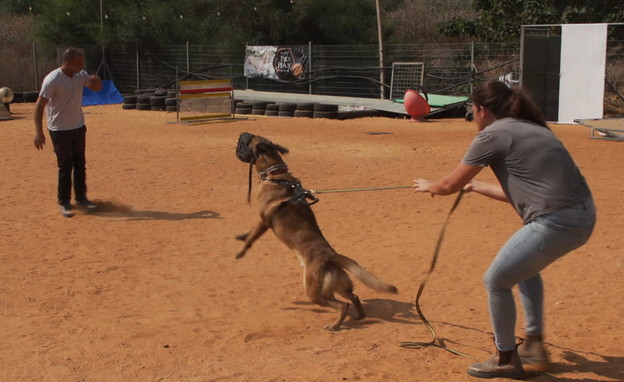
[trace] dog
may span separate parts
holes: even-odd
[[[353,284],[345,270],[347,270],[371,289],[389,293],[398,293],[397,288],[381,280],[350,258],[336,252],[322,234],[310,205],[318,201],[311,191],[303,189],[299,181],[290,172],[281,155],[288,153],[287,149],[265,138],[247,133],[241,133],[237,147],[237,157],[242,161],[250,163],[250,193],[252,166],[261,178],[256,200],[259,204],[260,219],[250,231],[236,236],[238,240],[244,241],[244,246],[236,255],[236,259],[242,258],[256,241],[270,228],[281,242],[295,251],[303,268],[303,279],[305,292],[310,301],[321,306],[334,308],[339,312],[337,320],[323,329],[337,332],[347,315],[349,303],[337,300],[335,293],[350,301],[355,309],[355,313],[350,315],[357,321],[366,317],[360,300],[353,292]]]

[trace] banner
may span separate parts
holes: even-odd
[[[246,78],[258,78],[271,79],[281,81],[292,81],[305,78],[309,72],[308,65],[309,51],[308,46],[247,46],[246,49],[244,69],[244,74]]]

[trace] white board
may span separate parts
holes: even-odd
[[[558,122],[563,123],[573,123],[575,119],[603,118],[604,86],[606,65],[607,31],[607,24],[566,24],[561,26],[561,54]]]

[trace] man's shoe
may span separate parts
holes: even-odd
[[[526,340],[518,347],[518,353],[524,366],[527,366],[527,369],[534,371],[546,371],[549,363],[549,358],[541,335],[536,336],[528,335]]]
[[[71,205],[69,204],[61,204],[60,206],[60,210],[61,214],[65,217],[70,218],[74,216],[74,214],[71,210]]]
[[[85,200],[78,200],[77,199],[76,204],[82,208],[87,210],[88,211],[93,211],[97,209],[98,208],[96,204],[87,199],[83,199]]]
[[[516,379],[523,378],[525,375],[521,360],[516,349],[512,350],[514,351],[506,352],[498,351],[496,355],[481,363],[472,363],[467,370],[468,374],[474,377],[483,378],[509,378]],[[501,358],[506,358],[508,361],[501,360]]]

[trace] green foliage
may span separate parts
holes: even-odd
[[[451,37],[465,36],[475,38],[481,41],[517,41],[521,34],[521,25],[580,23],[593,23],[620,22],[624,19],[624,3],[620,0],[598,0],[594,1],[580,0],[473,0],[473,7],[477,13],[476,18],[468,19],[458,17],[441,24],[440,31],[443,35]]]

